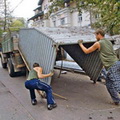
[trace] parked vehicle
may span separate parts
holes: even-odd
[[[1,57],[1,62],[3,68],[5,68],[3,69],[8,68],[9,75],[12,77],[16,76],[16,73],[23,74],[21,73],[25,72],[25,65],[22,59],[18,50],[18,37],[19,37],[17,33],[11,33],[13,34],[8,33],[4,33],[2,39],[2,44],[1,42],[2,48],[2,49],[0,53]]]

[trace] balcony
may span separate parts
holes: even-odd
[[[31,20],[33,20],[43,15],[44,15],[44,11],[40,11],[40,12],[29,19],[28,21]]]

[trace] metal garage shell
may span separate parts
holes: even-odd
[[[98,51],[93,52],[95,53],[88,54],[84,54],[81,49],[77,43],[77,42],[79,39],[83,39],[84,43],[85,46],[88,47],[92,45],[95,41],[95,38],[93,33],[94,31],[90,29],[74,27],[70,28],[45,28],[41,27],[43,28],[33,28],[21,29],[20,32],[19,48],[25,59],[27,63],[30,68],[31,69],[34,62],[38,62],[43,69],[43,73],[48,73],[53,69],[56,57],[57,51],[58,46],[61,46],[82,68],[92,80],[96,80],[102,68],[102,64],[99,57],[98,52]],[[46,78],[44,81],[49,84],[51,83],[51,78]]]

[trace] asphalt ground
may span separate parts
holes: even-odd
[[[89,78],[89,77],[83,74],[74,73],[68,72],[65,74],[61,74],[60,78],[58,78],[59,72],[59,70],[55,70],[55,73],[52,79],[52,81],[51,85],[53,89],[53,92],[58,94],[67,98],[67,100],[65,100],[57,96],[54,96],[57,103],[58,107],[52,110],[51,111],[47,110],[46,99],[42,99],[36,92],[37,96],[38,103],[36,106],[32,106],[30,101],[29,92],[24,86],[24,81],[25,83],[26,77],[24,76],[11,78],[8,74],[8,71],[4,69],[0,66],[0,120],[120,120],[120,106],[116,106],[110,103],[112,102],[112,101],[109,94],[108,93],[104,84],[104,81],[103,83],[99,83],[93,84],[93,83]]]

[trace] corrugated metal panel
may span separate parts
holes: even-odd
[[[36,62],[40,64],[40,65],[43,69],[43,73],[46,74],[50,72],[50,70],[52,70],[54,66],[56,55],[56,49],[53,45],[53,43],[52,39],[51,39],[39,31],[38,31],[34,29],[24,29],[20,31],[20,34],[19,47],[28,64],[30,67],[31,69],[33,64],[34,63]],[[50,78],[45,78],[44,81],[49,84],[51,83],[51,78],[49,77]]]
[[[95,82],[97,79],[100,73],[103,66],[99,57],[98,51],[96,51],[90,54],[87,54],[83,53],[83,52],[79,46],[78,44],[70,44],[72,45],[68,44],[70,45],[64,45],[60,46],[63,47],[63,48],[75,61],[86,73],[91,79],[92,80]],[[85,43],[84,45],[87,47],[89,47],[94,43]]]
[[[45,34],[51,38],[57,43],[65,44],[76,43],[77,41],[81,39],[85,42],[96,41],[95,35],[93,34],[95,31],[89,28],[77,27],[70,27],[58,28],[42,27],[40,28],[34,28],[40,31]],[[111,37],[107,35],[105,36],[110,39],[111,39]]]
[[[94,32],[93,30],[88,28],[72,27],[68,28],[70,27],[60,28],[54,28],[43,27],[39,28],[34,28],[40,31],[45,34],[51,38],[57,43],[63,43],[61,44],[65,43],[69,44],[67,43],[76,43],[79,39],[83,39],[85,42],[88,41],[95,41],[95,37],[93,33]]]

